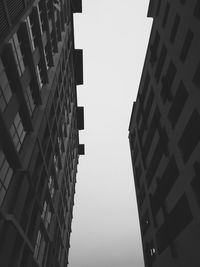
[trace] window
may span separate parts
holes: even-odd
[[[181,51],[180,58],[182,62],[185,62],[186,58],[190,48],[193,38],[194,35],[193,34],[191,30],[188,30],[186,35],[185,40],[182,47]]]
[[[170,37],[170,41],[172,44],[175,40],[178,29],[180,22],[180,16],[176,14],[173,25]]]
[[[35,246],[34,253],[34,258],[39,262],[42,266],[44,258],[45,254],[46,246],[46,242],[43,234],[39,229],[38,233]]]
[[[55,190],[54,185],[54,180],[50,174],[48,182],[48,186],[50,193],[52,199],[53,199]]]
[[[196,1],[196,5],[194,11],[194,16],[198,19],[200,19],[200,2],[197,0]]]
[[[141,207],[144,201],[146,193],[145,195],[145,188],[143,183],[142,185],[138,195],[138,203],[140,207]]]
[[[150,57],[150,61],[152,65],[152,67],[157,59],[157,52],[160,40],[160,36],[158,32],[156,30],[156,32],[153,44],[150,46],[151,55]]]
[[[32,85],[28,85],[26,89],[24,89],[24,94],[25,98],[29,111],[29,112],[32,117],[33,112],[35,108],[35,104],[32,96],[31,88],[30,86]]]
[[[179,175],[179,171],[177,166],[176,161],[174,156],[172,156],[169,161],[167,165],[161,178],[158,183],[157,188],[154,194],[152,195],[151,200],[151,207],[153,216],[155,217],[157,213],[163,204],[168,195],[172,188]]]
[[[159,15],[160,10],[161,6],[161,1],[163,0],[158,0],[158,4],[156,12],[156,17],[160,16]]]
[[[166,47],[164,46],[162,46],[162,50],[161,50],[157,65],[156,67],[155,76],[157,82],[159,81],[160,77],[164,64],[167,53]]]
[[[172,128],[174,128],[178,120],[186,102],[188,97],[188,93],[183,83],[181,82],[176,92],[173,103],[169,111],[168,117],[170,121]]]
[[[49,226],[51,221],[52,213],[50,209],[50,207],[46,200],[45,201],[43,206],[43,210],[41,216],[42,219],[46,228],[47,230]]]
[[[200,116],[196,109],[192,113],[190,118],[179,141],[178,144],[178,146],[181,152],[184,163],[186,163],[190,157],[193,151],[196,147],[198,144],[200,140]]]
[[[2,60],[0,58],[0,107],[2,112],[4,111],[7,106],[8,103],[12,95],[11,89],[9,83]]]
[[[35,35],[33,31],[33,22],[31,21],[34,21],[29,19],[31,18],[27,17],[27,21],[26,21],[27,23],[28,31],[30,35],[30,38],[32,51],[34,51],[36,46],[36,40]]]
[[[148,119],[148,117],[150,113],[154,98],[154,94],[152,86],[147,100],[146,106],[145,104],[144,116],[146,119],[147,121]]]
[[[141,94],[141,98],[143,102],[144,102],[148,88],[150,80],[150,76],[148,72],[147,71],[145,78],[144,83]]]
[[[42,80],[41,69],[39,65],[38,66],[37,64],[36,69],[38,80],[39,85],[40,89],[42,88],[43,84]]]
[[[200,89],[200,63],[199,63],[196,70],[195,74],[193,78],[193,82],[198,89]]]
[[[162,78],[162,81],[163,85],[161,91],[161,96],[164,103],[167,101],[165,100],[171,101],[172,99],[172,95],[171,90],[172,84],[174,80],[175,76],[177,72],[177,70],[173,62],[171,61],[169,64],[166,75]]]
[[[144,235],[146,233],[149,228],[151,223],[150,220],[149,215],[147,210],[141,220],[141,229]]]
[[[9,186],[10,182],[12,178],[13,173],[13,169],[10,166],[7,160],[3,151],[1,149],[0,152],[0,207],[2,204]]]
[[[195,171],[195,175],[191,183],[192,188],[194,192],[195,198],[200,209],[200,178],[199,180],[200,174],[200,163],[196,161],[193,165]]]
[[[23,143],[26,133],[23,126],[20,115],[19,114],[18,112],[15,117],[14,121],[11,126],[10,131],[13,142],[18,152],[19,152],[20,149]]]
[[[164,154],[164,151],[163,146],[161,142],[161,140],[159,140],[155,148],[155,150],[152,157],[150,162],[149,167],[146,174],[146,179],[148,187],[149,187],[155,175],[157,169]]]
[[[167,2],[164,15],[162,24],[163,28],[166,26],[167,18],[168,20],[169,11],[170,7],[169,2]]]
[[[13,36],[13,37],[9,42],[11,43],[15,59],[16,62],[19,75],[21,76],[25,69],[24,60],[24,55],[22,51],[20,46],[21,44],[18,38],[18,36],[16,32]]]
[[[139,162],[135,168],[135,173],[134,174],[136,185],[138,188],[139,190],[140,186],[140,179],[142,172],[141,164]]]
[[[39,20],[41,31],[41,32],[45,32],[45,26],[44,17],[45,15],[43,9],[44,11],[44,6],[41,5],[43,5],[43,1],[40,0],[38,6],[37,4],[37,8],[39,16]]]
[[[192,215],[187,198],[185,194],[183,194],[177,202],[171,212],[167,215],[166,214],[167,217],[165,221],[158,230],[156,234],[156,238],[159,254],[161,254],[171,243],[187,226],[192,220],[193,219]]]
[[[156,107],[154,111],[153,117],[151,121],[147,135],[145,140],[144,143],[143,152],[145,160],[147,156],[155,134],[157,127],[157,122],[159,121],[160,117],[160,112],[158,107]]]
[[[183,6],[185,4],[186,0],[180,0],[180,2]]]
[[[56,155],[53,156],[54,165],[56,172],[57,175],[58,173],[58,169],[59,171],[58,166],[58,159]]]

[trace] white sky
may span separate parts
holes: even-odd
[[[129,0],[83,0],[83,13],[75,15],[75,47],[83,49],[84,57],[84,85],[77,87],[79,105],[84,106],[85,130],[80,132],[80,142],[85,144],[85,156],[81,156],[78,167],[73,223],[72,222],[71,247],[69,253],[69,267],[144,267],[139,226],[131,161],[128,139],[128,128],[132,108],[132,104],[136,97],[149,38],[152,19],[146,18],[149,0],[141,0],[137,1]]]

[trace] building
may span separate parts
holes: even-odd
[[[191,266],[196,267],[200,266],[200,257],[199,253],[200,241],[200,125],[200,55],[199,51],[200,43],[199,33],[200,23],[200,0],[178,0],[174,1],[162,0],[151,0],[149,5],[148,16],[153,18],[152,28],[137,98],[133,106],[129,129],[129,138],[138,208],[145,264],[146,267],[186,267]]]
[[[76,86],[83,83],[82,50],[74,48],[73,13],[82,12],[82,4],[80,0],[3,0],[0,3],[0,241],[0,266],[5,267],[62,267],[67,266],[70,234],[71,230],[72,213],[77,167],[79,155],[84,154],[84,145],[79,144],[79,130],[84,129],[83,107],[77,106],[77,95]]]

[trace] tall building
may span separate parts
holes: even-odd
[[[186,267],[191,266],[196,267],[200,266],[200,256],[199,252],[200,242],[200,51],[200,29],[200,0],[176,0],[172,1],[166,0],[151,0],[149,5],[148,16],[153,18],[152,28],[137,98],[133,106],[129,129],[129,138],[138,208],[144,256],[145,267]]]
[[[0,241],[0,267],[66,267],[68,262],[68,255],[71,226],[77,167],[79,155],[84,154],[84,145],[79,144],[79,130],[84,129],[83,107],[77,106],[77,95],[76,86],[83,83],[82,50],[75,49],[74,42],[73,13],[82,12],[82,5],[81,0],[1,0],[0,4]]]

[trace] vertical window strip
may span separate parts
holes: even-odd
[[[14,144],[18,152],[19,152],[23,143],[26,133],[23,126],[19,113],[17,113],[15,117],[14,121],[11,126],[10,131],[13,141]]]
[[[7,160],[3,151],[1,149],[0,151],[0,207],[2,204],[4,199],[10,183],[12,178],[13,173],[13,169],[10,166]]]

